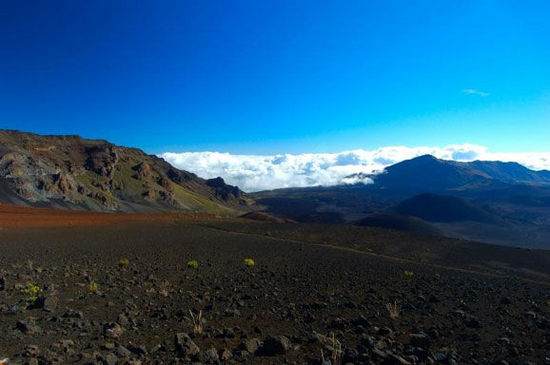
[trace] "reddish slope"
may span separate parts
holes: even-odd
[[[59,210],[44,208],[32,208],[22,207],[4,204],[0,204],[0,229],[10,227],[43,227],[50,226],[54,227],[69,226],[77,226],[106,225],[133,222],[148,221],[169,222],[178,219],[209,219],[214,217],[204,213],[184,213],[162,214],[136,214],[114,213],[104,213],[85,211]]]

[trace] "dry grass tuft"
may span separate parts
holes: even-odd
[[[321,343],[323,345],[329,348],[331,352],[330,359],[331,364],[337,365],[341,363],[343,351],[342,350],[342,346],[339,340],[336,339],[336,338],[333,332],[330,337],[318,334],[317,333],[317,337]],[[326,362],[324,354],[323,349],[321,349],[321,359],[323,364]]]
[[[193,310],[189,310],[190,315],[193,323],[193,332],[197,335],[198,335],[202,334],[203,330],[202,319],[202,311],[201,309],[196,317],[192,311]]]
[[[386,309],[388,310],[389,314],[392,319],[397,319],[399,316],[401,310],[400,306],[397,305],[396,301],[394,301],[394,304],[388,303],[386,305]]]
[[[163,297],[168,297],[169,295],[170,283],[166,280],[164,281],[163,281],[160,287],[159,292]]]

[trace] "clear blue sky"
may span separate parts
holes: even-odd
[[[0,6],[0,127],[52,134],[79,134],[86,137],[100,137],[120,144],[140,147],[150,152],[215,150],[239,153],[327,152],[401,144],[410,146],[473,143],[489,146],[493,151],[549,151],[550,131],[550,1],[319,1],[78,1],[60,1],[4,1]]]

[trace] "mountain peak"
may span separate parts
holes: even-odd
[[[434,156],[430,154],[423,154],[425,155],[421,155],[414,158],[412,159],[421,160],[440,160]]]

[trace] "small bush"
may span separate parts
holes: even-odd
[[[251,267],[255,265],[255,261],[251,258],[245,258],[244,260],[244,264],[249,267]]]
[[[125,268],[130,264],[130,260],[127,258],[122,258],[121,260],[120,258],[118,265],[119,263],[119,267],[124,268]]]
[[[405,270],[404,273],[405,276],[410,277],[414,276],[414,272]]]
[[[97,292],[99,288],[98,284],[92,281],[87,286],[87,292],[91,294],[93,294]]]
[[[24,289],[21,289],[21,293],[28,295],[27,300],[30,303],[34,303],[38,300],[38,296],[42,291],[42,289],[38,286],[32,283],[28,283],[25,287]]]
[[[199,265],[198,261],[196,260],[191,260],[187,262],[187,266],[190,268],[197,269]]]

